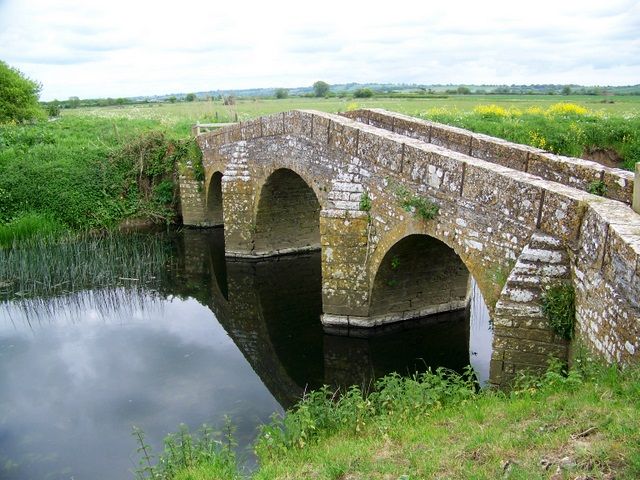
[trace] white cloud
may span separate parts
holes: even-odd
[[[34,1],[0,0],[0,58],[43,83],[43,98],[118,96],[256,87],[309,85],[319,78],[332,83],[356,81],[439,83],[539,83],[632,84],[640,80],[640,5],[634,1],[589,2],[540,0],[534,4],[496,0],[442,3],[399,1],[384,7],[367,2],[327,0],[317,5],[289,1],[222,3],[206,1],[176,2],[125,1],[83,2],[78,0]]]

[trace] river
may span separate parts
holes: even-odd
[[[325,332],[319,320],[322,308],[320,253],[294,255],[258,261],[225,258],[222,228],[150,235],[167,251],[159,272],[149,275],[150,281],[120,276],[115,284],[76,285],[73,289],[11,294],[0,305],[0,479],[132,479],[140,461],[131,428],[140,427],[157,454],[165,434],[176,431],[182,422],[195,431],[204,423],[220,429],[226,415],[236,427],[239,455],[248,470],[256,464],[250,448],[260,424],[292,405],[304,391],[327,383],[336,387],[355,383],[369,388],[375,378],[394,371],[404,374],[440,366],[460,371],[471,362],[481,382],[487,382],[491,344],[488,312],[474,284],[468,309],[370,330],[353,331],[347,336]],[[108,261],[120,261],[113,253],[96,250],[85,262],[109,256]]]

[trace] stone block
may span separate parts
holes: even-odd
[[[284,124],[283,122],[284,118],[282,113],[278,114],[275,114],[263,117],[260,119],[262,123],[262,136],[264,137],[284,135]]]
[[[357,156],[357,150],[359,134],[359,129],[352,125],[347,125],[337,122],[332,122],[329,134],[329,146],[336,148],[341,151],[350,156]]]
[[[259,138],[262,136],[261,127],[261,119],[254,119],[240,124],[242,132],[242,139],[246,141]]]
[[[479,165],[472,163],[468,163],[465,172],[463,190],[463,197],[478,205],[491,209],[494,215],[501,216],[529,225],[536,225],[542,194],[540,188],[528,182],[527,175],[523,173],[511,171],[500,171],[498,166],[487,164]]]
[[[312,114],[308,112],[299,110],[293,110],[295,111],[285,112],[285,133],[308,138],[311,138],[311,134]]]
[[[329,134],[329,128],[331,123],[330,119],[317,113],[312,116],[312,121],[311,130],[312,134],[311,139],[325,146],[328,142]]]
[[[446,126],[441,124],[433,124],[431,128],[431,143],[463,154],[468,155],[471,153],[472,143],[472,136],[471,132],[459,128]]]
[[[394,132],[429,144],[430,137],[431,123],[421,120],[413,118],[409,118],[402,116],[396,116],[394,126]]]
[[[452,158],[441,151],[409,143],[404,147],[404,158],[402,167],[403,175],[412,181],[426,185],[437,190],[443,191],[447,194],[457,194],[461,190],[463,171],[463,163],[457,159]]]
[[[586,211],[587,202],[592,196],[586,193],[557,184],[547,184],[542,208],[540,214],[540,229],[545,233],[553,235],[565,242],[571,242],[578,239],[583,218]]]
[[[401,143],[371,131],[361,130],[359,136],[358,157],[365,161],[389,171],[394,172],[401,172],[402,152],[403,148]]]
[[[527,160],[529,153],[528,149],[504,140],[499,139],[485,135],[477,134],[472,134],[471,156],[521,171],[526,171],[527,167]]]
[[[634,174],[631,172],[624,170],[604,167],[602,179],[606,187],[606,192],[605,197],[615,200],[621,201],[628,204],[631,204],[633,194]]]
[[[528,167],[528,172],[546,179],[586,191],[590,183],[599,181],[603,167],[597,165],[593,162],[575,158],[565,157],[545,152],[533,151],[529,154]]]

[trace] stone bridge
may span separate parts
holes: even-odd
[[[630,209],[633,187],[633,174],[584,160],[567,158],[459,129],[379,110],[360,110],[339,116],[312,111],[294,111],[256,119],[198,136],[206,177],[203,183],[195,180],[191,169],[185,167],[180,176],[183,221],[187,225],[223,225],[226,255],[255,258],[322,249],[322,322],[326,327],[363,328],[462,308],[469,302],[470,275],[475,279],[490,311],[494,329],[491,381],[499,386],[509,380],[518,369],[545,367],[549,355],[566,358],[569,345],[553,333],[541,309],[542,291],[559,282],[572,283],[576,292],[576,335],[582,343],[611,362],[627,363],[638,359],[640,346],[640,216]],[[437,205],[437,214],[431,220],[418,215],[422,206]],[[606,186],[605,198],[586,192],[594,181]]]

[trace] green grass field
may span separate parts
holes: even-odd
[[[263,115],[297,109],[310,109],[334,113],[356,108],[381,108],[410,115],[420,115],[432,109],[442,109],[461,112],[470,112],[479,105],[495,104],[508,109],[512,107],[523,109],[535,106],[547,108],[553,104],[561,102],[575,103],[595,112],[600,112],[616,116],[632,117],[640,115],[640,96],[613,96],[609,97],[591,96],[525,95],[459,95],[446,98],[396,98],[374,97],[369,99],[337,98],[240,99],[234,106],[224,106],[221,101],[210,101],[140,105],[113,107],[86,108],[63,111],[63,115],[111,118],[146,119],[158,121],[161,125],[179,128],[184,131],[184,127],[198,121],[203,123],[213,121],[217,111],[219,122],[233,120],[237,112],[240,122]]]

